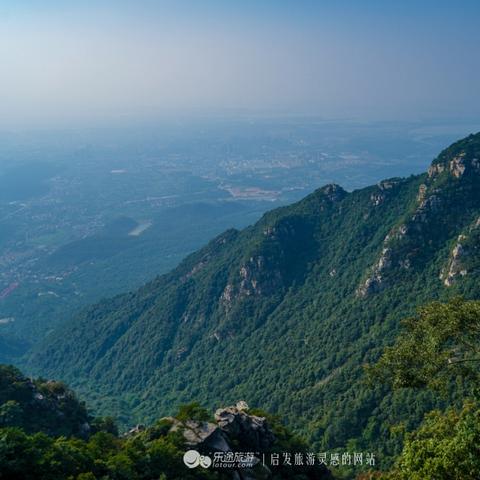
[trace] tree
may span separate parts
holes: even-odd
[[[204,421],[211,421],[212,417],[210,413],[197,402],[192,402],[192,403],[180,406],[179,410],[176,416],[177,419],[181,421],[191,420]]]
[[[446,391],[453,379],[460,376],[469,380],[477,392],[480,387],[480,301],[467,301],[457,298],[445,304],[435,302],[419,309],[417,315],[404,321],[405,329],[392,347],[387,348],[377,364],[366,368],[370,381],[379,378],[391,384],[393,388],[409,387],[438,389]],[[452,407],[443,413],[438,410],[428,413],[418,429],[406,435],[403,449],[392,470],[377,477],[392,480],[432,480],[436,479],[471,480],[480,478],[480,406],[476,400],[466,400],[462,409],[458,411]]]
[[[466,480],[477,480],[480,476],[480,409],[478,404],[473,402],[467,402],[459,413],[454,409],[449,409],[444,413],[434,411],[428,414],[424,422],[419,429],[407,435],[403,450],[392,471],[381,477],[385,479],[398,480],[435,480],[439,479]]]
[[[0,405],[0,425],[1,427],[22,425],[24,420],[23,415],[23,410],[18,402],[14,400],[10,400]]]
[[[434,302],[419,309],[417,315],[403,321],[405,330],[401,333],[394,346],[386,348],[377,365],[366,367],[370,381],[381,379],[396,388],[408,387],[440,389],[445,389],[452,379],[459,375],[472,381],[475,386],[480,387],[479,367],[480,363],[480,301],[466,301],[456,298],[447,303]]]

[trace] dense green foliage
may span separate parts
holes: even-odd
[[[370,379],[381,378],[391,383],[394,388],[409,387],[426,387],[443,390],[447,389],[453,379],[460,376],[476,385],[480,386],[480,380],[478,367],[480,360],[480,302],[475,301],[465,302],[458,298],[444,304],[436,302],[420,308],[416,316],[406,319],[403,323],[405,328],[393,347],[388,347],[375,367],[369,368]]]
[[[411,433],[406,433],[403,449],[390,472],[374,477],[388,480],[435,480],[439,479],[472,480],[480,478],[480,407],[478,403],[478,393],[480,386],[480,378],[478,374],[478,346],[480,338],[480,301],[465,302],[460,299],[456,299],[446,304],[434,303],[420,309],[417,316],[404,321],[405,329],[392,347],[387,348],[378,363],[369,369],[370,376],[380,377],[389,382],[393,388],[430,388],[446,392],[453,387],[457,390],[460,382],[465,381],[471,386],[464,393],[475,398],[465,398],[463,408],[450,408],[443,412],[436,410],[428,413],[420,427]],[[404,428],[399,424],[396,433],[405,434]]]
[[[404,447],[399,459],[391,473],[381,477],[393,480],[435,480],[439,479],[464,480],[477,480],[480,476],[480,409],[478,404],[469,403],[459,412],[451,408],[444,413],[437,411],[429,413],[419,429],[407,435]]]
[[[185,466],[182,459],[185,450],[177,437],[164,435],[149,440],[135,437],[127,439],[118,438],[111,434],[103,432],[98,432],[87,440],[61,437],[54,438],[41,433],[28,435],[18,428],[2,428],[0,432],[0,478],[7,480],[21,479],[26,480],[92,480],[96,479],[109,480],[137,480],[174,479],[178,480],[220,478],[217,474],[198,469],[191,473]]]
[[[87,411],[83,403],[78,402],[73,392],[58,382],[26,379],[19,371],[12,367],[0,365],[0,480],[148,480],[231,479],[231,472],[223,469],[188,469],[183,462],[183,455],[187,449],[182,432],[191,421],[205,422],[213,419],[212,415],[196,403],[182,406],[174,419],[180,422],[181,428],[172,429],[172,419],[165,418],[154,423],[151,427],[120,436],[112,419],[93,418]],[[268,416],[268,424],[276,439],[272,446],[257,453],[266,455],[272,452],[307,452],[306,444],[290,432],[274,417],[256,410],[251,413]],[[324,467],[317,466],[306,466],[294,468],[280,465],[269,478],[284,479],[325,479],[331,477]],[[78,428],[80,422],[89,427],[82,430]],[[36,398],[40,393],[44,394],[44,398]],[[245,451],[239,443],[240,451]]]
[[[43,432],[53,435],[70,435],[85,436],[91,429],[89,423],[91,419],[88,414],[84,404],[77,399],[74,393],[61,382],[45,381],[41,379],[33,380],[25,377],[20,371],[13,367],[0,365],[0,427],[19,427],[28,432]]]
[[[349,193],[336,186],[326,186],[296,204],[267,213],[257,224],[242,231],[229,230],[183,261],[175,270],[150,282],[136,292],[106,300],[86,310],[63,328],[53,333],[30,358],[29,368],[69,381],[101,411],[120,416],[122,422],[153,420],[159,411],[171,412],[180,404],[196,399],[210,406],[234,402],[241,398],[282,416],[320,450],[344,447],[374,451],[384,466],[402,449],[401,439],[390,434],[391,426],[403,420],[409,430],[418,425],[427,411],[443,407],[458,395],[445,399],[429,391],[391,390],[378,383],[372,390],[365,384],[362,364],[374,362],[397,335],[401,318],[413,314],[416,307],[434,300],[447,300],[461,293],[467,298],[479,298],[480,290],[478,279],[476,237],[480,207],[480,133],[458,142],[439,157],[428,174],[386,181],[371,187]],[[456,258],[453,252],[461,234],[471,243],[468,257]],[[448,287],[444,275],[450,274]]]

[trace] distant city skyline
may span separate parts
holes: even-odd
[[[172,112],[243,111],[380,119],[457,118],[479,116],[480,97],[478,93],[480,29],[480,3],[472,1],[330,1],[296,0],[273,1],[165,0],[86,1],[82,2],[54,1],[3,1],[0,7],[0,129],[46,126],[95,124],[168,115]]]

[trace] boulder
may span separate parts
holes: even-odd
[[[176,419],[171,419],[173,425],[169,431],[181,431],[185,440],[185,443],[188,447],[196,449],[200,451],[216,451],[225,452],[233,450],[229,444],[228,444],[226,436],[218,426],[214,423],[191,420],[187,420],[186,422],[182,422]]]
[[[215,419],[220,429],[239,444],[254,451],[267,449],[271,447],[275,441],[275,436],[269,427],[266,418],[253,415],[247,414],[248,406],[243,400],[234,406],[218,409],[215,414]]]

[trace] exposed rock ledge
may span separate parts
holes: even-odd
[[[240,400],[236,405],[218,409],[214,414],[215,422],[188,420],[184,422],[172,417],[163,418],[172,424],[170,431],[176,431],[181,432],[184,438],[186,448],[193,449],[210,456],[216,452],[232,452],[236,451],[256,453],[267,450],[273,445],[276,439],[265,418],[248,413],[249,408],[246,402]],[[254,480],[260,478],[270,478],[271,473],[267,467],[263,466],[260,458],[254,455],[251,468],[244,468],[236,469],[230,472],[232,479],[243,480]]]
[[[456,244],[452,251],[451,257],[448,266],[447,270],[441,273],[440,277],[443,281],[444,285],[448,287],[452,286],[455,280],[458,275],[463,276],[467,275],[467,270],[462,267],[462,259],[465,254],[465,250],[461,242],[467,238],[463,235],[460,235]]]
[[[218,409],[215,413],[215,423],[192,420],[182,422],[172,417],[167,417],[172,423],[171,431],[181,430],[187,446],[204,451],[233,451],[232,442],[254,451],[265,450],[271,447],[275,441],[275,436],[271,430],[265,418],[247,413],[249,408],[245,401],[239,401],[236,405]]]
[[[445,286],[449,287],[452,286],[459,277],[465,277],[469,273],[467,268],[465,265],[465,259],[473,253],[467,245],[469,237],[472,235],[478,235],[478,231],[480,227],[480,216],[468,230],[465,234],[459,235],[456,243],[452,250],[447,266],[440,272],[440,278],[443,282]]]

